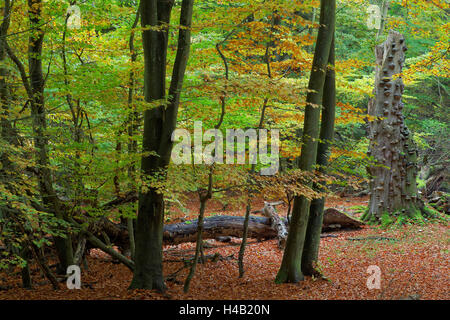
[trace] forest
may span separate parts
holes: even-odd
[[[0,300],[449,300],[450,129],[449,30],[450,2],[443,0],[0,0]]]

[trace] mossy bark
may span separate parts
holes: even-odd
[[[334,133],[336,91],[335,74],[334,66],[335,64],[334,39],[333,36],[328,62],[328,66],[323,93],[323,107],[320,132],[320,141],[318,145],[317,158],[318,171],[324,173],[328,164],[328,160],[330,151],[330,146],[333,139]],[[304,275],[312,275],[317,274],[315,267],[318,258],[320,239],[320,235],[322,230],[324,209],[325,203],[325,198],[313,199],[311,203],[306,234],[305,239],[305,243],[302,256],[302,271]]]
[[[309,91],[307,95],[305,114],[303,135],[302,139],[303,143],[298,167],[302,170],[311,171],[316,163],[317,149],[319,134],[320,107],[331,45],[334,33],[336,0],[321,0],[320,25],[315,50],[311,74],[308,87]],[[291,282],[297,282],[304,279],[301,266],[302,257],[310,207],[310,201],[304,196],[295,196],[288,236],[281,266],[275,281],[278,283]]]
[[[45,207],[51,211],[60,219],[66,219],[59,199],[53,187],[53,180],[52,173],[50,169],[50,161],[48,148],[49,144],[47,132],[47,124],[44,93],[44,87],[45,83],[43,74],[42,63],[42,49],[44,37],[42,14],[43,1],[39,0],[28,0],[28,11],[29,19],[33,32],[32,31],[29,38],[28,55],[29,77],[30,90],[29,94],[31,109],[34,145],[36,149],[36,155],[37,167],[39,171],[38,178],[40,193]],[[60,264],[59,271],[64,273],[69,265],[73,264],[73,251],[71,237],[69,233],[64,237],[55,237],[54,241],[56,246]]]
[[[176,126],[177,115],[180,95],[190,48],[190,30],[192,18],[193,0],[183,0],[181,4],[180,25],[184,27],[179,30],[177,50],[168,94],[166,97],[166,63],[168,39],[168,29],[172,7],[174,0],[142,0],[141,5],[141,23],[143,27],[152,27],[143,31],[143,41],[145,68],[144,73],[144,95],[147,102],[163,101],[160,106],[154,107],[145,111],[144,118],[143,155],[141,165],[142,174],[147,178],[158,174],[161,179],[165,179],[165,173],[170,161],[170,157],[173,145],[170,137]],[[162,269],[162,246],[164,219],[164,198],[160,191],[156,188],[149,185],[140,190],[139,197],[139,203],[135,234],[135,267],[130,289],[155,289],[159,291],[164,291],[165,287]]]

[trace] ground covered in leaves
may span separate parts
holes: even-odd
[[[124,266],[110,262],[110,257],[94,249],[88,259],[88,270],[82,269],[82,290],[76,290],[63,289],[56,291],[41,277],[36,266],[32,267],[33,272],[34,290],[21,289],[20,272],[8,274],[0,273],[0,299],[405,299],[449,299],[450,278],[449,251],[449,229],[447,224],[441,222],[421,225],[405,225],[386,228],[374,227],[365,227],[359,230],[328,233],[321,241],[319,267],[327,279],[314,279],[309,277],[297,284],[275,285],[274,279],[281,263],[282,253],[278,248],[276,240],[260,242],[250,238],[244,261],[246,271],[243,278],[238,278],[237,254],[239,249],[240,239],[234,237],[230,243],[223,243],[208,239],[204,254],[215,258],[197,266],[196,274],[192,281],[189,293],[183,294],[183,282],[188,272],[185,262],[192,258],[196,244],[192,243],[164,247],[164,271],[167,278],[167,292],[163,294],[141,290],[127,290],[133,274]],[[367,268],[372,265],[377,265],[381,270],[381,288],[369,290],[366,285],[368,277]],[[327,205],[337,208],[345,207],[350,211],[366,204],[366,199],[354,199],[350,202],[342,199]]]

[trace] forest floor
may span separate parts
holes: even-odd
[[[188,259],[193,256],[195,243],[188,243],[164,247],[164,272],[167,277],[179,271],[174,279],[166,282],[168,289],[164,295],[143,290],[126,290],[132,278],[132,273],[124,265],[112,263],[109,256],[97,250],[92,250],[88,260],[88,270],[82,269],[82,290],[68,290],[62,282],[63,289],[55,292],[40,274],[36,266],[32,266],[34,287],[31,291],[21,288],[20,273],[0,274],[0,300],[11,299],[184,299],[368,299],[399,299],[411,297],[422,299],[450,299],[449,226],[444,223],[430,223],[423,225],[407,225],[384,228],[367,226],[359,230],[331,232],[326,234],[333,236],[321,239],[319,265],[327,279],[315,279],[308,277],[300,283],[277,285],[274,281],[282,259],[282,252],[278,249],[276,240],[258,242],[250,238],[244,259],[245,273],[244,278],[238,279],[237,257],[241,240],[233,237],[230,243],[224,243],[208,240],[209,247],[205,249],[205,254],[209,255],[217,253],[223,258],[215,262],[211,261],[198,265],[189,293],[183,294],[183,284],[189,269],[184,267],[183,259]],[[355,210],[367,206],[367,197],[361,198],[336,198],[327,201],[327,207],[331,207],[351,213]],[[372,265],[377,265],[381,270],[381,288],[369,290],[366,285],[369,274],[366,269]],[[194,197],[188,205],[191,213],[183,218],[195,218],[198,206]],[[215,214],[224,209],[218,203],[210,202],[208,215]],[[227,210],[219,213],[229,215],[243,215],[243,210]],[[262,208],[263,202],[259,200],[255,202],[255,209]],[[278,207],[279,213],[284,213],[286,208]],[[173,217],[173,223],[181,217]]]

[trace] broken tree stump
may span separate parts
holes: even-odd
[[[271,227],[272,229],[277,231],[278,245],[279,248],[284,248],[286,243],[288,233],[286,225],[278,214],[275,208],[276,205],[281,203],[274,203],[264,202],[264,207],[262,211],[262,214],[267,217],[270,218],[271,223]]]
[[[399,214],[413,217],[420,213],[423,208],[423,203],[418,196],[416,183],[417,169],[417,149],[411,134],[406,126],[403,111],[404,106],[402,98],[405,87],[401,76],[407,48],[404,36],[396,31],[390,30],[387,39],[383,44],[376,46],[376,63],[374,96],[369,102],[368,109],[369,119],[369,137],[370,141],[368,154],[376,161],[367,168],[371,177],[370,184],[370,196],[369,209],[362,219],[366,221],[380,221],[382,215],[386,213],[393,216]]]

